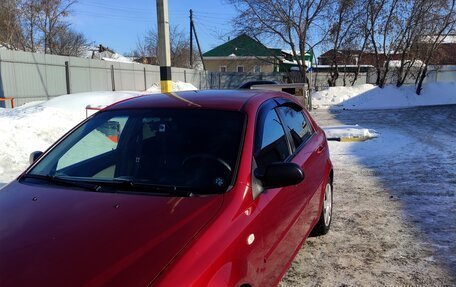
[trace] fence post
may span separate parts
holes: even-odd
[[[145,67],[143,68],[144,74],[144,85],[146,91],[147,89],[147,85],[146,72],[146,68]]]
[[[187,83],[186,69],[185,71],[184,69],[184,82]]]
[[[66,84],[66,88],[67,94],[70,94],[71,93],[70,82],[70,77],[69,62],[67,61],[65,61],[65,68]]]
[[[218,79],[218,89],[221,89],[221,74],[219,71],[218,76],[219,76]]]
[[[114,67],[115,66],[111,65],[111,77],[112,87],[112,91],[115,91],[115,78],[114,71]]]
[[[210,72],[210,89],[212,89],[213,83],[213,74],[214,73]]]

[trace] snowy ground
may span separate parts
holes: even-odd
[[[145,92],[126,91],[110,92],[96,92],[80,93],[60,96],[45,102],[38,102],[32,103],[13,109],[0,108],[0,148],[0,187],[17,177],[20,173],[26,169],[29,164],[29,156],[31,152],[39,150],[44,151],[57,140],[73,127],[86,118],[86,106],[102,108],[115,102],[145,94],[156,93],[160,92],[159,85],[154,85]],[[190,90],[196,89],[193,85],[182,82],[173,82],[173,91]],[[89,111],[89,115],[94,112],[96,111]]]
[[[330,142],[330,151],[335,170],[334,217],[331,231],[325,236],[308,239],[283,280],[280,286],[456,286],[456,114],[456,105],[449,106],[416,108],[397,110],[373,110],[367,111],[321,110],[313,111],[312,115],[321,126],[347,125],[358,124],[378,131],[379,137],[365,142]]]

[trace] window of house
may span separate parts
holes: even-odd
[[[244,66],[242,65],[238,65],[237,68],[237,72],[244,72]]]
[[[254,71],[256,73],[260,73],[261,71],[261,66],[259,65],[255,65],[254,68],[253,72]]]
[[[258,167],[265,166],[273,162],[280,162],[286,159],[290,154],[289,148],[285,133],[279,118],[275,110],[274,109],[270,109],[265,116],[263,120],[259,124],[259,131],[257,135],[258,149],[255,153],[255,157]]]
[[[284,121],[284,126],[286,130],[288,130],[293,140],[294,145],[297,149],[303,142],[306,142],[311,136],[313,132],[310,122],[304,116],[301,111],[296,111],[289,107],[280,107],[279,109],[281,113],[282,117]]]
[[[220,72],[227,72],[227,66],[220,66]]]

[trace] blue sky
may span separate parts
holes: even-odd
[[[147,31],[156,27],[156,0],[132,0],[128,1],[116,0],[79,0],[72,8],[72,14],[69,20],[75,30],[84,33],[88,40],[97,44],[102,44],[126,55],[136,47],[137,39]],[[185,33],[189,33],[189,10],[193,8],[194,21],[203,52],[208,50],[226,41],[231,31],[230,19],[235,15],[235,9],[221,0],[169,0],[169,10],[170,24],[179,26]]]

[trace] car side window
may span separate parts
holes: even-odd
[[[284,161],[290,154],[290,152],[285,132],[283,128],[280,120],[275,110],[274,109],[270,109],[265,116],[263,121],[259,123],[257,127],[261,133],[257,133],[257,141],[259,141],[256,146],[258,147],[255,153],[255,157],[258,167],[263,167],[270,163]]]
[[[313,132],[312,128],[309,122],[306,118],[301,111],[296,111],[289,107],[285,106],[279,107],[284,123],[285,127],[290,134],[292,138],[295,147],[298,148],[302,143],[307,141],[311,136]]]

